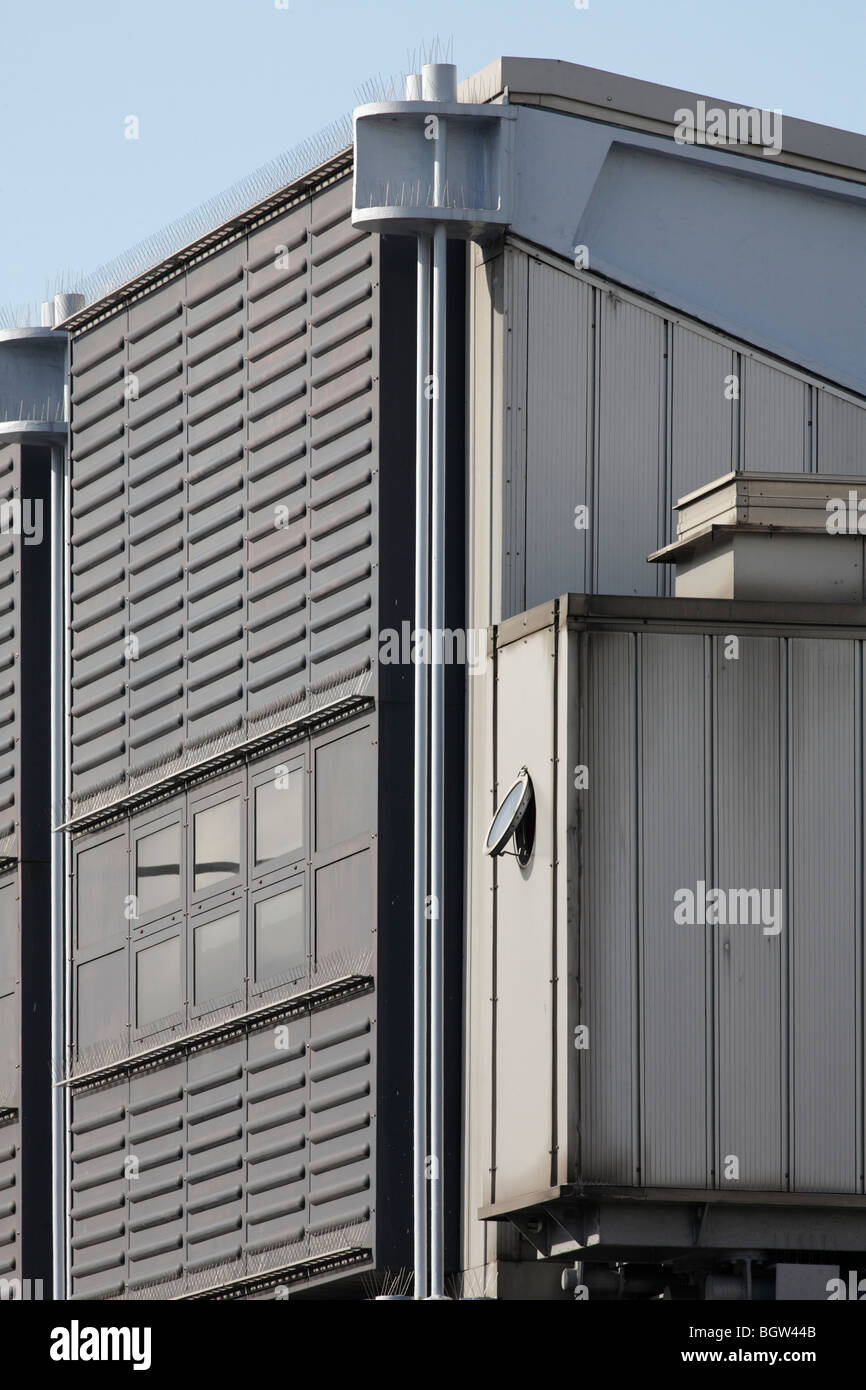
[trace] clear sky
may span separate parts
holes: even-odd
[[[0,201],[0,305],[35,303],[57,288],[64,271],[90,271],[352,108],[364,80],[404,73],[408,54],[436,36],[451,41],[461,78],[503,54],[559,58],[866,133],[866,2],[860,0],[592,0],[581,10],[569,0],[277,0],[6,0],[0,32]],[[138,117],[139,139],[124,139],[126,117]]]

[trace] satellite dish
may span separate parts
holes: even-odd
[[[486,853],[493,857],[501,856],[510,839],[514,836],[516,856],[522,868],[527,866],[531,857],[535,839],[535,799],[532,781],[527,769],[523,767],[498,807],[489,828],[484,847]]]

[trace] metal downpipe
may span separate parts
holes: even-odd
[[[417,319],[415,525],[415,603],[414,624],[416,640],[414,723],[414,914],[413,959],[414,987],[413,1028],[413,1144],[414,1298],[427,1298],[427,1073],[427,926],[428,670],[426,661],[418,660],[418,645],[429,628],[428,567],[429,484],[429,404],[426,387],[430,364],[430,283],[431,249],[429,238],[419,234],[417,245]]]

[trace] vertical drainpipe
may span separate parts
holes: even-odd
[[[445,224],[438,222],[433,233],[433,393],[431,535],[431,630],[432,660],[431,683],[430,864],[431,899],[430,990],[430,1298],[444,1299],[444,931],[443,908],[444,868],[444,733],[445,523],[447,236]],[[456,69],[450,64],[428,64],[422,70],[422,99],[432,102],[457,100]],[[440,121],[434,146],[434,207],[446,205],[447,121]]]

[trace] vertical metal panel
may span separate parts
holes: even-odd
[[[854,475],[866,475],[866,408],[836,397],[830,390],[818,389],[817,394],[817,471],[823,473],[836,473]]]
[[[863,1004],[856,969],[856,873],[861,857],[855,838],[861,779],[855,760],[854,665],[857,653],[856,643],[830,640],[791,639],[791,721],[789,742],[791,813],[791,896],[789,908],[792,1052],[792,1186],[799,1191],[854,1191],[859,1181],[857,1126],[857,1009]]]
[[[734,467],[733,426],[737,416],[737,401],[726,398],[726,380],[734,371],[734,354],[729,346],[675,324],[672,331],[673,347],[671,370],[672,419],[670,508],[662,543],[669,543],[676,535],[676,520],[673,508],[679,499],[695,489],[730,471]]]
[[[675,893],[705,880],[704,643],[700,636],[640,636],[640,825],[642,1060],[643,1182],[650,1186],[679,1185],[701,1187],[709,1184],[709,1156],[707,1152],[707,1045],[706,986],[707,927],[677,924],[674,919]]]
[[[595,492],[596,586],[598,592],[620,594],[656,594],[659,577],[655,567],[646,564],[646,556],[658,545],[658,499],[663,471],[659,471],[664,422],[663,403],[663,370],[664,320],[606,292],[600,296],[600,361],[598,454]]]
[[[586,766],[590,785],[577,793],[584,834],[584,869],[579,888],[583,901],[581,914],[579,1023],[588,1027],[588,1048],[570,1053],[580,1076],[581,1168],[572,1176],[632,1185],[640,1182],[637,1115],[639,1099],[637,986],[638,927],[636,789],[635,639],[632,634],[594,634],[587,643],[586,746],[578,751],[578,762]]]
[[[369,1000],[363,998],[326,1012],[312,1015],[310,1047],[309,1211],[308,1231],[315,1235],[336,1226],[368,1220],[376,1201],[371,1153],[373,1148],[374,1108],[372,1097],[374,1069],[373,1023]]]
[[[525,762],[532,775],[536,802],[536,840],[531,864],[523,871],[514,857],[499,857],[496,867],[496,974],[494,984],[496,1001],[495,1186],[494,1199],[547,1188],[551,1181],[553,1039],[552,989],[553,829],[556,810],[553,798],[553,716],[554,648],[553,629],[546,628],[501,649],[498,655],[497,798],[500,802]]]
[[[741,406],[743,418],[743,455],[740,467],[750,471],[779,471],[788,472],[811,471],[811,449],[807,442],[807,387],[802,380],[747,356],[742,359]]]
[[[778,936],[765,935],[758,924],[714,927],[718,1010],[716,1067],[719,1127],[716,1166],[718,1185],[725,1188],[724,1161],[729,1154],[739,1158],[738,1186],[779,1190],[785,1188],[784,1127],[787,1122],[782,971],[786,926]],[[785,888],[781,856],[780,660],[778,639],[739,637],[739,659],[726,659],[724,639],[716,638],[713,645],[715,712],[714,767],[715,797],[715,886],[724,889]]]
[[[542,263],[529,260],[528,363],[526,426],[526,609],[566,592],[585,591],[588,530],[575,528],[575,507],[589,504],[587,469],[587,413],[588,361],[591,344],[592,291],[589,286]]]
[[[508,248],[504,257],[505,290],[504,295],[505,338],[504,347],[505,410],[502,445],[502,582],[501,617],[506,618],[526,608],[525,550],[526,546],[526,437],[529,264],[528,256]]]

